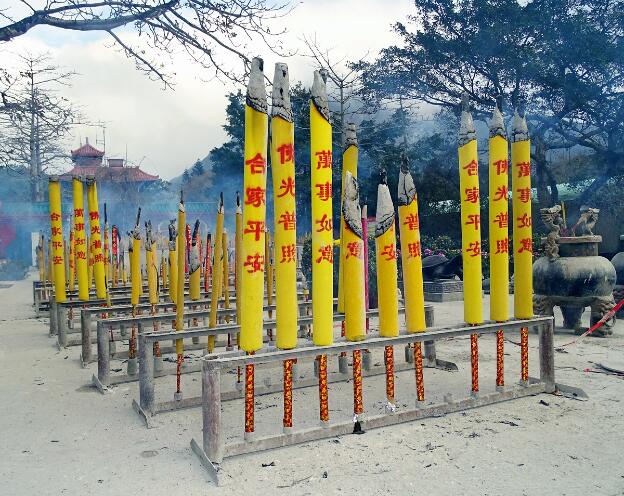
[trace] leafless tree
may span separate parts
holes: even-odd
[[[362,105],[358,100],[358,93],[361,83],[360,74],[346,62],[346,57],[335,59],[332,57],[331,50],[327,49],[321,47],[315,36],[312,39],[304,35],[302,39],[308,51],[307,55],[315,61],[315,65],[326,74],[327,78],[331,84],[328,89],[329,97],[339,104],[339,122],[341,137],[345,127],[347,117],[359,111]],[[359,59],[362,60],[367,57],[368,51]]]
[[[0,18],[5,20],[4,25],[0,25],[0,42],[8,42],[24,34],[36,26],[43,25],[69,30],[105,32],[136,63],[137,67],[167,85],[172,84],[173,75],[167,70],[169,61],[181,50],[202,66],[213,71],[215,75],[240,80],[249,66],[250,61],[246,54],[252,44],[263,43],[279,54],[281,47],[279,36],[284,30],[271,30],[270,22],[289,13],[288,3],[282,4],[264,0],[33,0],[42,6],[34,6],[26,0],[15,0],[20,7],[30,9],[26,15],[17,17],[11,9],[0,10]],[[245,70],[241,72],[223,63],[233,56],[241,61]],[[135,37],[120,33],[122,27],[133,28]]]
[[[0,109],[0,166],[19,171],[28,171],[31,180],[33,201],[43,201],[41,184],[44,174],[56,171],[61,162],[69,157],[64,147],[64,140],[69,134],[78,117],[78,110],[65,98],[58,95],[58,88],[69,85],[75,73],[71,71],[65,71],[50,63],[49,54],[35,55],[19,55],[19,72],[13,77],[9,78],[3,88],[2,96],[4,104]]]

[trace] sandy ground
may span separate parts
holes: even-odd
[[[587,370],[597,370],[595,363],[624,364],[624,324],[616,323],[615,336],[608,339],[589,338],[556,354],[557,381],[584,389],[590,400],[582,401],[551,395],[541,395],[450,415],[344,437],[229,459],[223,465],[223,486],[215,488],[188,446],[191,438],[201,437],[201,413],[198,408],[156,416],[158,428],[147,430],[129,404],[137,394],[136,383],[116,387],[111,394],[101,395],[88,385],[96,367],[80,369],[78,346],[59,352],[48,334],[48,318],[34,318],[30,280],[0,290],[0,358],[3,372],[0,376],[0,493],[13,495],[108,494],[146,493],[151,495],[248,494],[347,494],[370,495],[400,494],[529,495],[624,495],[624,416],[624,379]],[[433,402],[449,390],[458,398],[469,392],[469,348],[467,340],[455,340],[438,346],[438,357],[456,362],[461,370],[455,373],[426,369],[425,380],[428,401]],[[259,434],[279,431],[282,400],[277,396],[258,397],[256,419]],[[318,412],[316,388],[295,391],[295,425],[314,425]],[[330,414],[333,421],[350,418],[351,383],[330,385]],[[494,390],[494,339],[484,336],[480,341],[481,390]],[[364,398],[366,413],[383,411],[383,377],[365,379]],[[243,410],[241,401],[224,403],[224,423],[233,440],[242,433]],[[414,399],[413,373],[407,371],[396,374],[398,408],[412,407]],[[436,305],[436,325],[461,321],[462,302]],[[519,348],[506,342],[506,378],[508,385],[518,380]],[[182,379],[185,397],[200,393],[199,374],[190,374]],[[172,399],[174,378],[168,377],[157,382],[158,399]],[[530,375],[537,375],[536,336],[530,335]],[[572,340],[570,334],[557,334],[557,346]],[[224,378],[224,387],[232,385],[234,375]],[[301,366],[300,374],[309,374],[309,367]],[[396,350],[396,360],[402,360],[402,350]]]

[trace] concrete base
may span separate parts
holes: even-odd
[[[424,292],[424,300],[431,302],[440,302],[459,301],[463,301],[463,292],[439,293]]]
[[[463,281],[456,279],[446,279],[448,280],[424,281],[424,297],[425,301],[439,302],[454,301],[463,301]]]
[[[138,367],[138,359],[136,358],[132,358],[127,360],[127,372],[128,376],[135,376],[137,375]]]

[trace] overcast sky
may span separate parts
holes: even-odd
[[[225,135],[221,128],[225,118],[226,94],[236,88],[216,80],[204,81],[209,75],[182,57],[176,58],[170,72],[176,72],[175,89],[163,90],[162,85],[152,81],[135,69],[134,64],[114,48],[108,38],[95,33],[68,32],[39,26],[11,43],[0,45],[0,65],[8,66],[13,58],[10,53],[50,51],[57,63],[79,73],[65,95],[83,108],[83,113],[91,122],[106,122],[106,152],[109,157],[126,157],[126,146],[129,162],[166,179],[177,175],[224,141]],[[310,0],[299,3],[291,14],[283,20],[287,24],[288,32],[284,37],[286,45],[302,52],[301,35],[314,36],[338,58],[343,56],[357,58],[369,51],[372,55],[397,39],[390,29],[393,22],[403,19],[413,11],[413,0]],[[264,48],[260,52],[265,60],[265,72],[272,78],[274,62],[285,61],[290,65],[291,82],[299,80],[311,85],[313,65],[309,59],[300,54],[281,60]],[[75,148],[88,137],[92,144],[102,147],[102,131],[96,127],[80,127],[76,131],[70,147]],[[0,6],[11,4],[17,0],[0,0]]]

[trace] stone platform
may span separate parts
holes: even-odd
[[[444,279],[446,280],[428,281],[424,281],[424,297],[425,301],[437,302],[458,301],[463,300],[463,281],[456,279]]]

